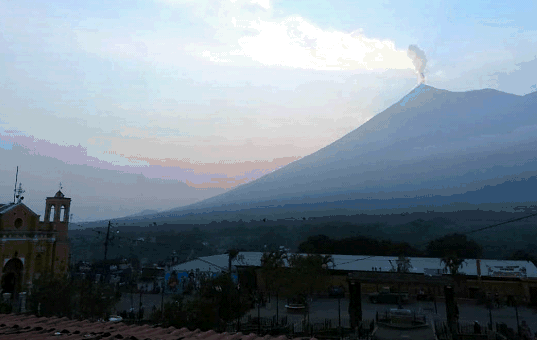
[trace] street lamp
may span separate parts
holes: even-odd
[[[164,319],[164,299],[165,281],[165,277],[163,277],[162,280],[162,284],[161,301],[161,318]]]
[[[340,305],[341,298],[341,294],[338,294],[338,325],[340,336],[341,339],[342,337],[341,319],[341,303]]]
[[[486,306],[489,312],[489,330],[492,330],[493,328],[493,323],[491,309],[492,311],[493,302],[492,298],[487,291],[486,296]]]
[[[514,306],[516,315],[517,327],[517,334],[520,335],[520,328],[519,319],[517,301],[516,297],[514,297],[513,302],[514,302]]]
[[[256,297],[257,306],[258,310],[258,335],[261,335],[261,330],[260,309],[261,301],[260,297],[260,293],[258,290]]]
[[[236,288],[237,288],[237,298],[239,302],[239,303],[237,306],[238,309],[236,314],[237,318],[237,324],[236,329],[238,333],[240,330],[240,317],[241,295],[241,291],[240,284],[238,284]]]

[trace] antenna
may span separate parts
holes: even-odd
[[[21,203],[24,198],[22,195],[22,194],[26,191],[22,189],[22,183],[19,183],[19,189],[15,192],[17,192],[16,198],[18,199],[17,203]]]
[[[17,202],[16,201],[17,184],[18,176],[18,167],[17,165],[16,175],[16,179],[14,191],[14,198],[13,203]]]

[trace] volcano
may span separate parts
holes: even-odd
[[[247,184],[242,185],[225,193],[173,211],[177,213],[240,210],[278,205],[307,205],[343,201],[358,207],[368,201],[375,207],[376,202],[406,202],[410,204],[427,201],[427,197],[439,197],[443,204],[453,201],[471,201],[475,204],[510,201],[514,198],[532,198],[530,191],[522,192],[507,184],[530,179],[537,175],[537,114],[537,93],[519,96],[490,89],[462,92],[451,92],[421,84],[402,99],[337,141],[314,153]]]

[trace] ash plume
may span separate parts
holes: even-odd
[[[425,83],[425,70],[427,62],[427,59],[423,50],[422,50],[416,45],[410,45],[407,52],[408,56],[412,59],[416,71],[418,76],[418,84]]]

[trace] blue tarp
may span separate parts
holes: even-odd
[[[177,279],[180,280],[185,277],[188,277],[188,273],[186,272],[178,272],[177,275]],[[165,276],[165,281],[168,281],[170,279],[171,273],[166,273]]]

